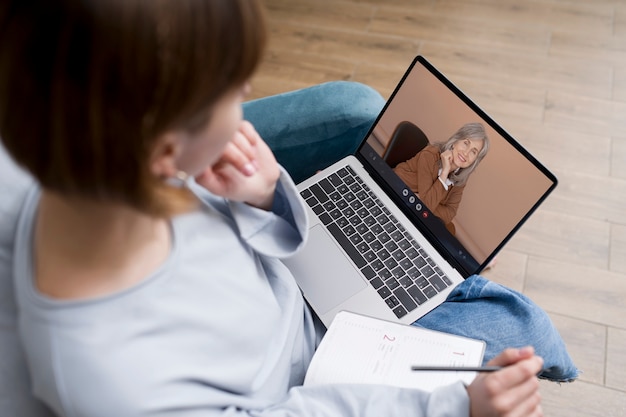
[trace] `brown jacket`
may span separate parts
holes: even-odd
[[[456,214],[462,195],[465,185],[461,186],[448,186],[447,192],[442,183],[438,179],[438,174],[440,167],[440,152],[437,146],[429,145],[410,159],[397,165],[394,169],[395,173],[407,184],[412,191],[416,193],[425,205],[450,228],[452,220]]]

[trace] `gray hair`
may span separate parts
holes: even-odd
[[[464,185],[467,181],[469,177],[488,152],[490,145],[489,139],[482,124],[475,122],[465,124],[460,128],[445,142],[435,144],[439,147],[440,153],[451,149],[455,143],[465,139],[478,140],[483,141],[483,146],[473,163],[468,168],[462,168],[450,173],[449,178],[455,185]]]

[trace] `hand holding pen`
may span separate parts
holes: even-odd
[[[512,417],[519,416],[536,417],[543,416],[537,374],[541,371],[543,364],[543,359],[535,355],[533,347],[526,347],[519,349],[507,349],[489,362],[487,366],[503,367],[498,370],[493,369],[489,372],[481,372],[467,388],[470,399],[470,417],[485,416],[501,416]]]

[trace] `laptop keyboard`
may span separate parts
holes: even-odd
[[[317,183],[301,191],[301,195],[340,245],[399,319],[452,284],[450,280],[354,171],[351,167],[345,166]]]

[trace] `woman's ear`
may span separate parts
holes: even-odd
[[[167,132],[158,139],[151,154],[150,163],[150,168],[153,174],[159,178],[170,178],[175,176],[179,170],[176,163],[180,150],[182,138],[180,134],[173,132]]]

